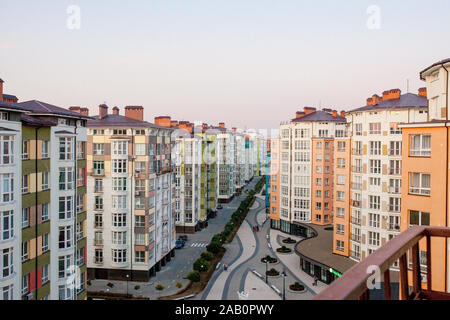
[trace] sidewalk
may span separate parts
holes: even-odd
[[[317,282],[317,286],[312,286],[313,278],[309,275],[301,270],[299,266],[300,262],[300,257],[293,251],[290,255],[278,254],[275,250],[280,247],[276,240],[278,235],[285,237],[290,237],[298,241],[300,238],[292,235],[288,235],[281,232],[277,230],[270,229],[270,242],[274,252],[279,260],[283,262],[290,271],[297,277],[310,289],[317,294],[321,292],[321,291],[329,286],[319,281]]]
[[[253,273],[249,271],[245,280],[245,287],[244,292],[248,294],[248,300],[281,300],[280,296],[262,280]]]

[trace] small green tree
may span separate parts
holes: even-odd
[[[211,252],[206,251],[201,254],[201,258],[205,260],[206,261],[210,261],[212,260],[214,256]]]
[[[218,242],[211,242],[207,247],[207,251],[211,252],[211,253],[215,254],[219,253],[222,248],[222,244]]]
[[[193,271],[191,272],[187,275],[187,279],[188,279],[193,282],[199,282],[200,280],[200,273],[197,271]]]
[[[209,268],[209,262],[201,258],[200,258],[196,260],[193,265],[193,269],[196,271],[203,272],[207,271]]]

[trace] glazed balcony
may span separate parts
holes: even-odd
[[[431,238],[435,237],[448,239],[450,236],[450,228],[439,227],[414,226],[403,232],[376,251],[344,273],[342,277],[338,279],[314,298],[314,300],[366,300],[370,299],[370,292],[367,286],[367,280],[374,275],[366,271],[375,266],[379,268],[380,274],[384,281],[384,300],[391,300],[391,285],[389,268],[399,259],[400,279],[400,299],[405,300],[450,300],[450,293],[434,291],[432,287],[431,258],[431,253],[433,249],[431,245]],[[419,241],[426,237],[426,265],[421,265],[421,261],[419,251]],[[422,288],[422,282],[421,271],[426,272],[426,289]],[[407,253],[411,251],[412,261],[408,264]],[[412,276],[411,282],[413,287],[408,286],[408,276]]]

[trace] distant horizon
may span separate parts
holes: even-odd
[[[426,7],[421,1],[396,2],[381,0],[375,4],[366,0],[339,2],[324,0],[316,2],[289,0],[278,2],[270,0],[223,1],[211,0],[136,1],[131,5],[120,1],[96,2],[81,0],[75,2],[46,0],[34,2],[19,0],[12,2],[0,0],[0,76],[4,81],[4,93],[16,95],[20,101],[39,100],[62,107],[79,106],[89,108],[91,116],[97,114],[99,104],[105,103],[111,108],[117,105],[121,110],[128,105],[143,105],[145,121],[153,122],[155,116],[168,115],[176,120],[199,121],[214,125],[224,121],[227,127],[277,129],[280,123],[295,118],[295,112],[306,106],[347,111],[364,105],[368,97],[396,87],[406,94],[409,79],[409,92],[417,94],[417,90],[426,84],[419,79],[419,72],[430,65],[449,56],[450,44],[447,40],[450,22],[446,14],[450,9],[450,2],[443,0],[436,0]]]

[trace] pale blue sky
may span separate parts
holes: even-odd
[[[438,60],[450,57],[450,2],[446,0],[418,1],[414,0],[378,1],[352,0],[341,1],[263,0],[166,0],[141,1],[59,0],[50,1],[0,0],[0,78],[6,81],[5,92],[17,95],[20,100],[38,99],[65,107],[73,105],[88,106],[95,115],[99,104],[105,102],[111,107],[130,105],[144,105],[146,120],[152,121],[154,116],[167,114],[179,120],[203,121],[214,124],[224,120],[228,127],[277,128],[280,122],[292,118],[297,110],[305,106],[319,106],[347,110],[363,105],[367,96],[397,87],[406,92],[406,79],[410,79],[410,92],[424,85],[418,78],[419,71]],[[66,10],[69,5],[78,5],[81,9],[81,30],[69,30],[66,26],[67,15]],[[381,10],[381,30],[370,30],[365,26],[369,15],[365,12],[370,5],[378,5]]]

